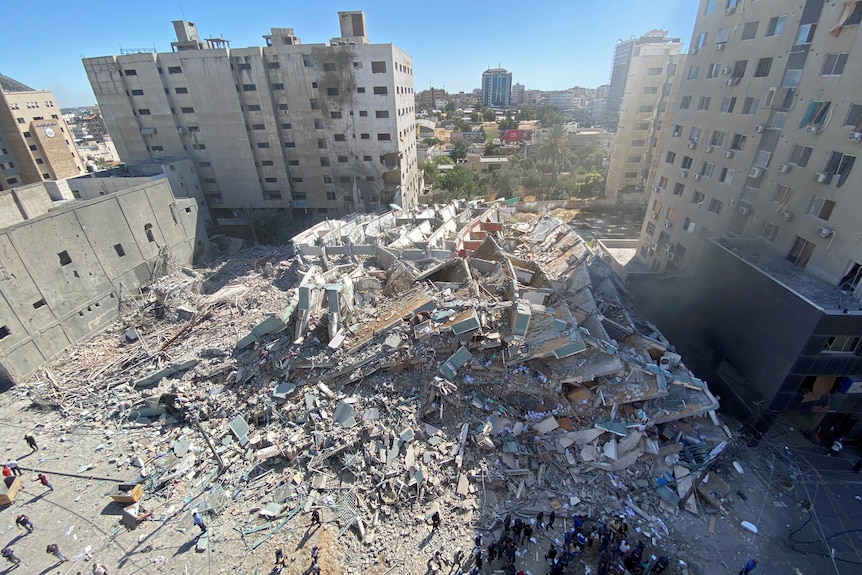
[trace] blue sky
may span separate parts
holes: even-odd
[[[43,0],[36,2],[11,2],[3,8],[4,27],[0,40],[0,72],[37,89],[52,89],[62,107],[95,104],[80,58],[120,54],[120,49],[147,48],[170,52],[170,42],[175,39],[171,20],[186,18],[196,23],[203,36],[224,36],[235,47],[263,45],[262,36],[272,27],[293,27],[304,43],[323,43],[339,35],[337,11],[360,9],[366,12],[369,39],[377,43],[394,43],[413,56],[416,92],[432,85],[456,92],[479,87],[482,70],[500,65],[513,73],[513,81],[534,89],[562,89],[577,85],[592,87],[608,82],[613,48],[617,40],[644,33],[653,28],[665,29],[688,44],[697,12],[698,0],[550,0],[478,2],[387,0],[318,0],[310,2],[277,0],[247,0],[243,2],[219,0],[148,0],[140,2],[93,0],[86,2]]]

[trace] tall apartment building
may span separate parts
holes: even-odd
[[[610,131],[615,131],[620,120],[620,114],[626,89],[632,57],[637,54],[639,46],[650,43],[679,42],[678,38],[667,39],[667,31],[659,30],[653,30],[639,38],[632,37],[626,40],[620,40],[615,47],[612,65],[610,81],[607,87],[607,102],[604,120],[605,127]]]
[[[412,58],[393,44],[369,44],[363,12],[338,12],[342,35],[326,44],[303,45],[291,28],[272,28],[264,47],[233,48],[222,38],[201,39],[194,22],[174,21],[177,39],[168,53],[141,53],[83,59],[83,63],[109,131],[121,158],[128,163],[156,160],[162,157],[188,157],[194,160],[207,202],[215,217],[230,218],[238,208],[292,209],[298,213],[342,214],[396,203],[406,205],[415,204],[419,183],[416,157]]]
[[[667,118],[677,95],[684,58],[681,54],[682,43],[677,37],[661,42],[645,43],[634,47],[629,61],[618,125],[613,141],[606,184],[606,197],[619,200],[644,201],[643,193],[650,174],[655,172],[657,165],[656,147],[664,138],[668,129]]]
[[[662,142],[660,165],[651,183],[649,207],[642,227],[638,257],[654,271],[690,277],[679,294],[666,296],[671,315],[686,319],[673,336],[686,345],[700,345],[691,364],[716,380],[727,405],[735,405],[757,428],[766,428],[778,412],[793,412],[803,427],[833,426],[846,432],[858,425],[862,406],[862,305],[862,250],[860,242],[862,167],[854,167],[862,148],[862,2],[826,2],[822,0],[763,0],[745,3],[734,0],[701,0],[690,51],[673,114],[671,135]]]
[[[8,77],[0,75],[0,191],[22,185],[77,176],[82,174],[85,170],[67,125],[63,118],[52,92],[35,90]]]
[[[512,90],[512,74],[506,70],[501,68],[489,69],[482,73],[482,86],[481,90],[482,100],[482,105],[486,107],[505,108],[511,106]]]

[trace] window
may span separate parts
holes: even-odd
[[[721,113],[732,113],[734,109],[736,102],[737,97],[724,97],[722,102],[721,109]]]
[[[16,178],[7,178],[7,182],[9,185],[13,185],[18,183],[18,179]]]
[[[785,88],[797,88],[801,81],[803,70],[799,69],[789,69],[785,71],[783,78],[781,86]],[[781,106],[784,107],[790,107],[788,106]]]
[[[254,84],[243,84],[241,89],[245,92],[256,91],[256,85]]]
[[[734,63],[731,75],[734,78],[742,78],[745,74],[747,67],[747,60],[738,60],[733,62]]]
[[[330,117],[333,119],[341,119],[342,117],[342,112],[340,111],[334,111],[330,113]]]
[[[322,120],[320,119],[315,119],[314,122],[314,128],[316,129],[320,129],[320,130],[324,129],[324,124]]]
[[[727,185],[731,185],[735,174],[735,170],[723,167],[719,176],[718,181]]]
[[[131,90],[131,95],[134,96],[143,96],[145,91],[138,89],[134,90]]]
[[[252,68],[250,63],[241,63],[238,65],[238,69],[241,70],[251,70],[251,68]]]
[[[710,178],[713,174],[715,165],[712,163],[703,161],[700,173],[702,177]]]
[[[731,149],[735,151],[740,151],[744,150],[745,145],[747,138],[747,136],[739,134],[734,134],[734,136],[731,145]]]
[[[711,97],[701,97],[698,104],[698,110],[700,111],[704,110],[708,110],[711,102]]]
[[[387,95],[388,93],[388,88],[385,86],[375,86],[373,89],[373,93],[377,95]]]
[[[312,81],[311,86],[313,89],[317,89],[318,88],[318,84],[317,82],[313,82]]]
[[[726,136],[726,132],[715,130],[713,130],[710,140],[710,145],[714,147],[723,147]]]
[[[32,151],[37,151],[38,149],[36,145],[31,144],[30,146],[29,144],[29,149]]]
[[[301,163],[297,160],[289,160],[288,163],[289,166],[299,166],[300,164]]]
[[[372,156],[368,155],[364,155],[363,157],[363,161],[368,162],[374,161],[372,159]]]
[[[272,83],[271,86],[272,90],[284,90],[284,84],[282,83]]]
[[[360,110],[359,115],[361,117],[366,117],[368,116],[368,112],[364,110]]]
[[[665,163],[674,164],[676,154],[672,151],[668,151],[666,155]]]
[[[641,105],[639,108],[639,112],[642,113],[650,113],[654,110],[654,106],[648,105]]]
[[[705,196],[702,192],[696,191],[693,194],[691,202],[692,203],[696,205],[701,205],[703,204],[705,200]]]
[[[756,113],[759,107],[760,103],[760,98],[746,97],[744,100],[741,112],[742,115],[752,115]]]
[[[704,15],[708,15],[714,12],[716,7],[716,0],[707,0],[707,1],[704,8]]]
[[[267,183],[277,183],[278,179],[275,177],[267,177],[263,180]]]
[[[206,167],[211,167],[211,163],[209,162],[201,161],[203,162],[199,162],[199,167],[203,168]]]
[[[370,134],[368,133],[361,133],[361,136],[360,136],[362,140],[366,140],[370,139]]]
[[[858,353],[862,339],[858,336],[847,335],[849,336],[833,336],[829,337],[822,348],[822,352],[843,353]]]
[[[171,74],[178,74],[182,73],[182,69],[178,66],[173,66],[175,67],[168,67],[168,73]]]
[[[768,123],[769,128],[778,130],[783,129],[786,121],[787,116],[787,112],[775,111],[771,111]]]
[[[149,109],[138,109],[138,114],[142,116],[151,114]]]
[[[689,109],[691,103],[692,97],[693,96],[687,95],[683,96],[680,100],[680,109]]]
[[[840,177],[835,187],[841,187],[846,181],[850,173],[855,162],[855,156],[849,156],[837,151],[833,151],[830,156],[829,160],[824,171],[828,177],[824,183],[830,183],[833,175],[837,175]]]
[[[386,61],[372,61],[371,65],[372,69],[372,73],[386,73]]]
[[[119,243],[114,245],[114,248],[119,258],[120,257],[124,257],[126,254],[123,248],[122,244]]]
[[[639,163],[641,160],[641,156],[637,155],[639,156],[630,156],[627,158],[627,162],[630,163]]]
[[[788,162],[804,168],[809,161],[813,148],[808,146],[802,146],[795,143],[792,150]]]
[[[261,106],[257,104],[250,104],[248,105],[247,106],[247,111],[259,111],[261,110]]]
[[[774,194],[773,193],[772,202],[783,204],[788,204],[792,199],[795,191],[791,188],[787,186],[783,185],[778,185]]]
[[[721,63],[713,63],[708,65],[706,78],[715,78],[719,76],[721,67]]]
[[[835,206],[835,202],[816,195],[812,199],[807,211],[808,215],[824,221],[828,221]]]
[[[779,230],[779,227],[767,221],[764,221],[761,227],[760,236],[770,242],[774,242],[775,239]]]
[[[330,87],[326,89],[326,91],[328,96],[338,96],[339,94],[339,88],[335,87]]]
[[[700,69],[700,65],[692,65],[690,67],[687,79],[692,80],[697,78],[699,74]]]
[[[722,44],[726,44],[729,38],[730,34],[730,28],[726,27],[724,28],[720,28],[716,36],[714,41],[716,45]]]
[[[331,165],[330,159],[327,157],[320,157],[320,165],[325,167]]]
[[[268,166],[274,166],[274,162],[270,160],[265,160],[261,161],[261,166],[267,167]]]
[[[703,32],[697,35],[697,40],[695,46],[696,49],[701,50],[705,48],[708,36],[708,32]]]
[[[365,181],[370,182],[374,182],[375,180],[373,176],[366,176]]]
[[[800,45],[810,44],[812,42],[815,30],[816,30],[816,24],[805,24],[800,26],[796,39],[795,44]]]
[[[334,134],[334,140],[337,142],[345,142],[346,140],[345,135],[343,134]]]
[[[327,147],[327,143],[325,138],[318,138],[317,141],[317,145],[318,149],[326,149]]]
[[[304,67],[312,68],[315,66],[314,61],[312,55],[308,54],[303,54],[302,56]]]
[[[281,123],[280,126],[281,129],[292,129],[292,124],[290,123]]]
[[[765,77],[769,75],[772,66],[773,58],[762,58],[757,61],[757,65],[754,73],[754,77]]]
[[[334,192],[326,192],[326,199],[329,200],[336,200],[336,196]],[[324,179],[325,183],[332,183],[332,178],[328,176],[327,175]]]
[[[136,70],[134,69],[127,69],[123,71],[123,74],[126,76],[136,76],[137,74]]]
[[[649,129],[649,123],[647,122],[640,122],[635,124],[634,129],[635,130],[640,130],[640,131]]]
[[[9,336],[11,333],[8,327],[4,325],[5,326],[0,326],[0,339],[2,339]]]
[[[257,144],[257,148],[262,149],[270,148],[270,144],[267,142],[258,142]]]
[[[351,183],[351,177],[349,176],[341,176],[340,178],[340,182],[343,183]]]
[[[338,162],[341,163],[347,163],[348,161],[348,156],[341,155],[337,157]]]
[[[643,147],[646,145],[646,141],[641,139],[639,140],[632,140],[631,143],[631,147]]]
[[[150,147],[150,150],[154,152],[159,152],[164,150],[163,146],[158,145],[154,145]]]
[[[377,136],[377,140],[380,141],[387,141],[391,140],[391,134],[387,133],[378,133]]]
[[[848,113],[842,125],[845,126],[850,126],[856,132],[862,131],[862,104],[858,104],[852,103],[849,108]],[[862,6],[861,2],[859,6]]]
[[[193,147],[194,150],[205,150],[206,148],[207,147],[203,144],[194,144]]]
[[[310,106],[312,110],[320,110],[319,98],[312,98],[308,101],[310,101]]]
[[[849,53],[837,53],[833,54],[827,54],[821,73],[822,76],[838,76],[842,75],[849,55]]]
[[[185,87],[179,87],[175,88],[175,93],[178,94],[187,94],[189,93],[187,88]]]
[[[673,191],[672,192],[674,196],[682,196],[684,193],[685,188],[684,184],[677,182],[674,187]]]
[[[777,17],[770,18],[765,35],[767,37],[778,36],[783,32],[786,16],[779,16]]]
[[[280,63],[276,61],[277,62],[268,62],[267,64],[267,68],[270,69],[279,69],[280,67]]]
[[[638,177],[638,172],[625,172],[623,176],[627,179],[633,179]]]
[[[68,252],[64,250],[58,254],[61,266],[65,266],[71,264],[72,260]]]
[[[666,189],[668,182],[669,181],[667,177],[663,176],[659,178],[658,188],[662,189]]]
[[[740,38],[742,41],[754,39],[756,35],[759,23],[757,20],[753,22],[748,22],[744,24]]]
[[[720,215],[723,209],[723,202],[716,199],[711,199],[710,203],[708,207],[708,212],[713,213],[717,215]]]
[[[800,267],[805,267],[816,246],[812,243],[798,236],[796,236],[786,259],[792,263]]]
[[[335,63],[324,63],[323,68],[324,72],[334,72],[336,71],[336,67]]]
[[[649,86],[643,88],[643,94],[657,94],[659,88],[655,87],[649,87]]]
[[[389,111],[383,110],[384,111],[379,110],[375,112],[375,116],[378,120],[379,119],[389,118]]]
[[[252,127],[253,130],[265,130],[265,124],[253,124]]]
[[[194,113],[194,108],[192,107],[182,107],[181,110],[182,113]]]
[[[214,178],[204,178],[204,180],[203,180],[205,184],[216,184],[216,179]]]
[[[693,163],[693,158],[688,156],[684,156],[681,163],[681,169],[690,169]]]

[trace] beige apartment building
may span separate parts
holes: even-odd
[[[34,90],[6,76],[0,76],[0,190],[43,181],[74,177],[84,173],[84,166],[52,92]]]
[[[393,44],[370,44],[363,12],[338,12],[342,35],[324,44],[302,44],[291,28],[274,28],[265,36],[266,46],[234,49],[222,38],[201,39],[194,22],[174,21],[177,39],[168,53],[141,53],[83,59],[83,63],[108,128],[122,160],[129,163],[187,156],[194,161],[207,203],[216,218],[231,219],[239,208],[291,210],[299,214],[339,214],[369,210],[392,203],[414,204],[419,185],[416,155],[412,58]]]
[[[635,258],[666,279],[640,292],[643,301],[650,300],[658,325],[680,343],[679,350],[693,368],[721,392],[724,405],[759,432],[768,428],[779,414],[787,414],[799,428],[862,441],[862,202],[862,166],[854,166],[862,151],[862,2],[827,2],[823,0],[701,0],[690,49],[672,116],[671,133],[662,143],[657,174],[651,179],[650,198]]]
[[[629,61],[625,89],[619,114],[619,121],[612,145],[606,187],[607,197],[621,201],[643,202],[646,183],[657,167],[656,149],[667,135],[669,124],[665,119],[669,115],[679,87],[684,58],[681,54],[682,44],[678,38],[666,38],[664,34],[660,36],[664,41],[658,42],[654,31],[650,37],[653,42],[634,45]]]

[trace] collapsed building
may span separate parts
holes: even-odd
[[[164,518],[199,494],[199,510],[223,516],[252,551],[287,526],[282,535],[293,537],[292,519],[301,512],[320,508],[324,522],[336,525],[345,546],[371,556],[413,521],[401,511],[426,519],[436,511],[460,517],[453,531],[493,527],[506,512],[534,513],[549,506],[559,513],[596,517],[625,513],[639,517],[656,539],[669,531],[658,513],[697,506],[691,492],[707,488],[706,471],[732,437],[717,416],[718,402],[705,383],[692,374],[656,328],[636,315],[611,281],[612,273],[570,226],[549,215],[526,218],[505,204],[457,201],[444,206],[429,206],[323,222],[294,237],[292,254],[259,247],[247,261],[237,257],[201,274],[178,274],[155,281],[149,292],[167,310],[158,324],[142,313],[123,317],[123,342],[105,358],[106,341],[91,343],[45,373],[50,383],[36,382],[34,396],[91,418],[115,417],[146,439],[133,439],[127,463],[146,467],[145,492]],[[345,571],[359,572],[360,553],[345,556]],[[102,366],[92,369],[97,353]]]

